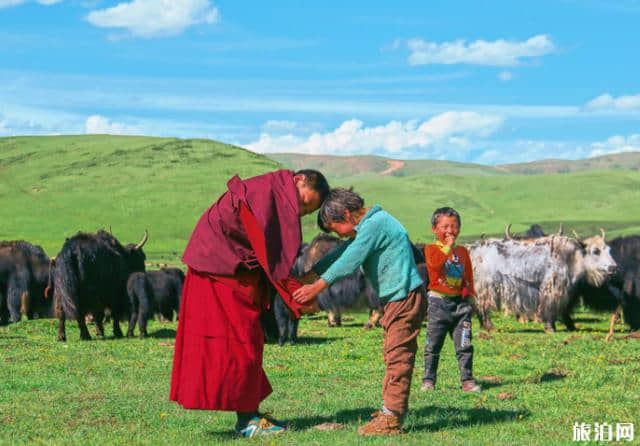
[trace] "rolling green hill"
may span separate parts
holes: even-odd
[[[507,172],[503,169],[475,164],[436,160],[394,160],[377,156],[348,156],[310,155],[283,153],[277,153],[267,155],[287,168],[298,169],[305,167],[330,172],[332,176],[338,179],[369,175],[400,176],[429,175],[503,175]]]
[[[240,148],[207,140],[182,140],[170,138],[103,136],[16,137],[0,139],[0,239],[25,239],[42,245],[48,253],[57,253],[66,238],[80,230],[89,231],[111,227],[114,234],[123,242],[135,242],[140,239],[145,228],[149,228],[150,238],[146,249],[148,257],[156,260],[174,260],[184,247],[198,218],[226,188],[226,181],[236,173],[243,177],[252,176],[278,168],[278,164],[264,157]]]
[[[248,177],[286,166],[319,168],[326,174],[332,186],[352,186],[365,197],[367,204],[379,203],[403,222],[414,240],[427,241],[432,239],[428,220],[435,207],[448,205],[460,210],[463,219],[462,240],[470,240],[481,235],[501,235],[507,223],[513,223],[513,232],[524,231],[531,223],[540,223],[546,231],[555,231],[561,221],[567,230],[574,228],[582,235],[595,234],[603,226],[610,236],[640,232],[640,171],[628,169],[585,170],[559,174],[529,175],[510,174],[506,169],[439,161],[411,161],[384,175],[378,174],[390,168],[388,160],[378,157],[327,158],[325,164],[317,164],[312,158],[289,155],[276,161],[240,148],[213,141],[127,136],[85,135],[77,136],[21,137],[0,138],[0,239],[24,239],[42,245],[51,256],[57,253],[66,238],[80,230],[89,231],[110,227],[122,242],[137,242],[146,227],[151,237],[145,249],[150,260],[176,263],[199,216],[225,189],[226,182],[233,174]],[[314,215],[302,221],[306,241],[317,233]]]
[[[602,156],[581,160],[576,160],[572,161],[552,159],[536,161],[527,163],[509,164],[502,165],[497,167],[510,173],[523,174],[535,174],[562,173],[582,171],[610,169],[615,170],[634,170],[636,171],[640,169],[640,152],[629,152]]]

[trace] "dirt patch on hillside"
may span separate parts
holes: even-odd
[[[382,175],[388,175],[404,167],[405,163],[404,161],[398,160],[387,160],[388,166],[390,166],[379,174]]]

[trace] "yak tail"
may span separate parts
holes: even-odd
[[[55,257],[51,257],[50,260],[49,264],[48,277],[47,285],[44,291],[44,297],[45,299],[49,298],[50,295],[52,291],[52,271],[55,265]]]
[[[78,283],[80,279],[81,272],[78,267],[79,260],[74,252],[67,251],[57,257],[56,264],[56,268],[54,280],[55,286],[55,294],[60,301],[61,309],[68,319],[76,319],[77,315]]]

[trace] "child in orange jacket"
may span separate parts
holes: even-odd
[[[428,293],[428,312],[427,341],[424,352],[425,370],[421,390],[428,391],[435,388],[437,370],[440,352],[447,334],[450,334],[454,342],[456,354],[458,360],[463,391],[480,392],[481,388],[474,380],[472,372],[473,351],[471,325],[472,306],[469,300],[475,296],[473,284],[473,271],[468,249],[454,244],[459,234],[461,221],[458,212],[449,207],[437,208],[431,218],[432,228],[436,242],[425,246],[425,255],[429,278]]]

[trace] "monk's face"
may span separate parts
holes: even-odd
[[[307,215],[317,210],[321,204],[320,194],[309,186],[307,185],[305,177],[301,175],[296,175],[294,178],[298,194],[299,214],[301,216]]]

